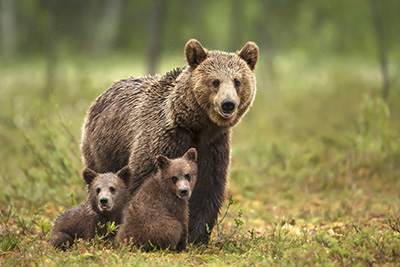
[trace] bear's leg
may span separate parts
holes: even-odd
[[[178,252],[185,251],[188,244],[188,228],[186,224],[186,228],[185,226],[181,235],[181,237],[177,245],[176,249]]]
[[[65,251],[67,248],[72,246],[74,242],[74,238],[70,235],[64,232],[58,232],[52,236],[50,242],[52,246],[58,249],[61,249]]]
[[[210,144],[198,147],[198,179],[192,195],[190,199],[189,235],[189,242],[194,242],[195,244],[206,243],[209,241],[209,236],[217,220],[219,212],[224,200],[225,189],[230,157],[230,134],[227,132]]]

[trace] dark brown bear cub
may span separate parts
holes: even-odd
[[[185,47],[185,54],[188,66],[181,70],[174,70],[162,76],[157,75],[139,78],[130,78],[118,81],[94,101],[87,114],[83,130],[81,148],[84,165],[98,172],[115,172],[127,164],[131,167],[135,178],[130,187],[131,194],[149,177],[156,167],[154,159],[158,154],[171,158],[176,158],[182,155],[191,147],[196,148],[198,153],[198,181],[190,200],[189,241],[197,243],[206,243],[209,239],[209,233],[216,221],[223,202],[230,159],[230,143],[232,127],[236,125],[251,106],[256,93],[256,80],[253,72],[258,58],[258,46],[251,42],[246,43],[241,50],[234,53],[207,50],[196,40],[189,40]]]
[[[83,177],[88,187],[88,199],[85,203],[81,204],[62,213],[56,221],[50,240],[50,244],[56,248],[60,248],[64,250],[73,244],[75,239],[81,238],[87,240],[93,238],[96,232],[100,235],[106,235],[106,228],[105,224],[108,222],[113,222],[117,225],[121,224],[123,211],[130,198],[128,187],[128,183],[132,174],[129,167],[125,167],[116,174],[111,173],[99,174],[87,168],[83,172]],[[114,239],[115,233],[106,236],[106,239]]]
[[[153,248],[164,249],[168,248],[180,251],[185,250],[188,242],[188,202],[197,179],[197,150],[193,148],[187,151],[183,157],[175,159],[169,159],[163,156],[158,156],[156,162],[158,172],[146,180],[138,190],[130,202],[122,223],[116,237],[116,242],[130,242],[130,245],[134,245],[148,251]]]

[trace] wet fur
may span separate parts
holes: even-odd
[[[256,91],[256,82],[253,71],[258,58],[258,47],[249,41],[239,52],[229,53],[205,50],[197,40],[190,40],[185,47],[185,53],[189,66],[182,70],[178,69],[161,76],[125,79],[117,82],[94,101],[86,117],[83,132],[81,148],[84,165],[98,172],[114,172],[128,164],[132,168],[135,179],[131,182],[130,189],[133,195],[140,186],[155,170],[155,155],[164,155],[170,158],[177,158],[191,147],[195,147],[198,152],[199,179],[190,201],[190,216],[189,229],[191,242],[207,242],[209,237],[207,229],[212,229],[217,219],[218,213],[224,200],[224,196],[230,159],[230,148],[231,128],[237,124],[252,104]],[[220,101],[217,90],[212,87],[212,81],[219,77],[225,86],[233,86],[233,78],[241,79],[241,88],[235,89],[238,106],[234,116],[228,119],[223,118],[216,113],[216,103]]]
[[[99,235],[105,235],[107,231],[105,224],[108,222],[113,222],[117,225],[121,224],[124,209],[130,198],[128,188],[128,184],[131,174],[130,168],[125,168],[116,174],[108,173],[102,174],[98,174],[87,169],[83,171],[84,178],[88,185],[88,198],[86,202],[64,212],[57,218],[50,239],[50,244],[54,247],[64,250],[73,245],[75,240],[81,238],[85,240],[92,239],[96,233]],[[105,212],[100,210],[98,206],[98,200],[96,192],[96,187],[102,187],[101,181],[111,182],[116,188],[116,190],[113,201],[113,206],[112,210]],[[116,234],[114,233],[105,237],[107,239],[113,240]]]
[[[158,169],[157,173],[146,179],[133,197],[126,212],[116,238],[116,242],[124,242],[141,248],[145,250],[149,250],[153,248],[169,249],[181,251],[185,250],[188,242],[188,225],[189,215],[187,198],[183,199],[179,196],[178,183],[187,182],[188,196],[189,198],[197,179],[197,154],[195,149],[191,149],[181,158],[171,160],[161,156],[157,157],[157,163]],[[190,182],[184,176],[190,174]],[[176,181],[173,183],[171,177],[176,177]]]

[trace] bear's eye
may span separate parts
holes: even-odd
[[[234,80],[234,85],[237,89],[240,85],[241,83],[239,80],[235,79]]]
[[[186,174],[185,177],[190,183],[191,177],[191,175],[190,174]]]
[[[173,183],[175,184],[178,180],[179,179],[175,176],[174,176],[171,178]]]
[[[97,194],[99,194],[101,190],[100,188],[97,188],[96,191]]]
[[[212,84],[214,88],[218,88],[220,84],[220,81],[216,79],[216,80],[213,81]]]
[[[115,188],[114,187],[110,187],[109,189],[111,193],[114,193],[115,192]]]

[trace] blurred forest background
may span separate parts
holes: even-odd
[[[80,173],[82,168],[79,147],[82,122],[91,102],[115,81],[124,78],[166,72],[186,65],[183,53],[185,42],[194,37],[210,50],[237,51],[248,41],[255,41],[261,49],[256,71],[258,90],[253,107],[233,132],[230,183],[227,195],[237,200],[225,218],[228,225],[254,229],[262,234],[282,226],[294,235],[286,239],[268,239],[266,253],[269,257],[293,259],[295,255],[307,262],[338,244],[352,252],[348,255],[342,251],[317,257],[317,261],[355,264],[393,262],[400,253],[400,244],[396,238],[400,232],[400,74],[400,1],[396,0],[248,0],[164,0],[142,1],[113,0],[67,1],[43,0],[0,0],[0,189],[1,224],[15,226],[6,231],[0,226],[1,238],[14,236],[21,246],[30,242],[18,236],[22,232],[31,239],[46,241],[57,213],[85,200],[86,194]],[[362,234],[366,251],[359,250],[360,244],[351,241]],[[309,255],[297,254],[296,249],[305,245]],[[387,248],[373,241],[383,237]],[[392,226],[397,225],[397,235],[393,236]],[[303,235],[308,237],[304,240],[295,238]]]
[[[1,0],[1,51],[3,60],[18,61],[43,57],[47,61],[49,72],[65,58],[77,57],[86,60],[117,54],[123,54],[135,61],[138,56],[147,63],[149,72],[154,73],[157,69],[159,58],[165,55],[181,55],[183,44],[189,39],[195,37],[211,48],[228,51],[236,51],[248,40],[253,40],[260,46],[265,62],[273,68],[273,57],[287,51],[298,50],[310,59],[328,55],[359,57],[373,61],[387,61],[389,56],[397,55],[400,41],[398,12],[400,8],[400,1],[392,0],[381,1],[375,0],[334,1],[292,0],[275,1],[271,0],[259,0],[245,1],[241,0],[203,1],[164,0],[144,1],[102,0],[81,1],[77,0],[64,1],[38,0],[33,1]]]

